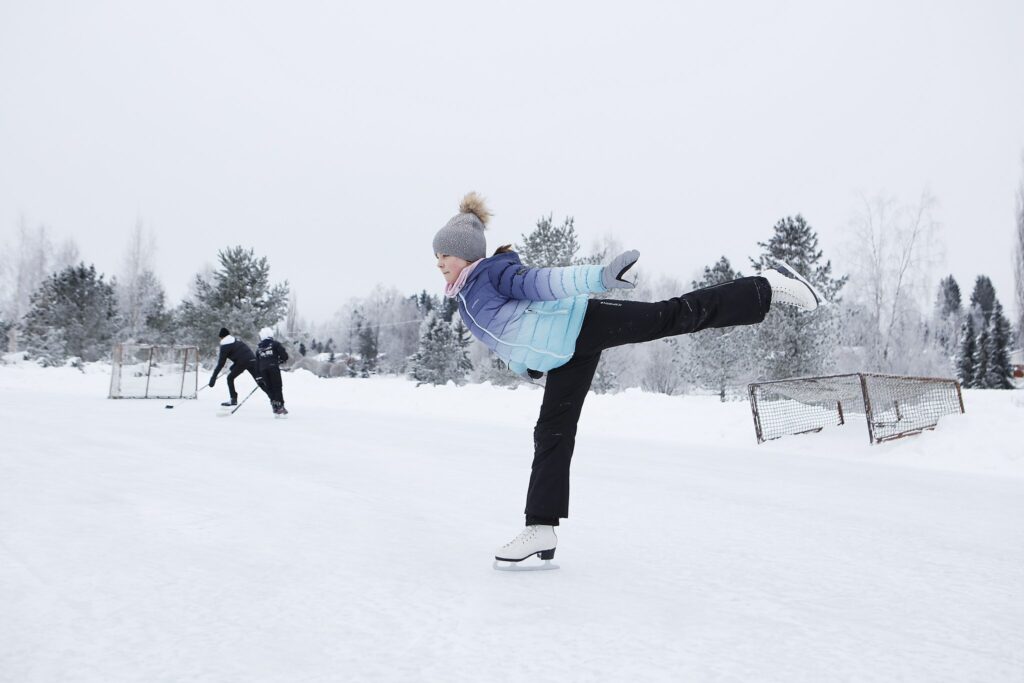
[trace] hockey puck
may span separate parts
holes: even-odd
[[[166,404],[168,405],[165,405],[165,409],[173,409],[174,407],[174,406],[170,404]]]

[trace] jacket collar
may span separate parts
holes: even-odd
[[[225,345],[232,344],[236,341],[233,335],[229,335],[220,340],[220,344],[221,346]]]
[[[480,259],[465,267],[461,272],[456,281],[446,284],[444,293],[446,297],[453,298],[457,296],[459,292],[463,289],[471,274],[484,259]]]

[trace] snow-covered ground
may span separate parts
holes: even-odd
[[[290,420],[274,420],[261,394],[230,418],[218,419],[216,405],[227,395],[223,384],[168,411],[164,401],[108,401],[105,367],[47,369],[17,363],[0,368],[0,681],[718,681],[1024,681],[1024,403],[1019,392],[966,392],[967,415],[945,418],[935,432],[871,447],[862,423],[757,446],[748,406],[701,397],[671,398],[632,391],[587,399],[574,464],[572,516],[559,530],[558,571],[513,573],[492,571],[491,553],[519,530],[540,393],[531,386],[511,391],[484,386],[421,388],[401,379],[323,380],[303,372],[284,375]]]

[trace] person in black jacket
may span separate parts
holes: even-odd
[[[288,360],[288,355],[282,344],[273,339],[273,332],[268,326],[260,330],[260,341],[257,348],[257,369],[264,382],[266,390],[270,398],[272,408],[275,415],[282,416],[289,414],[284,405],[282,376],[279,365]]]
[[[248,371],[252,376],[259,387],[266,391],[264,384],[257,371],[257,364],[256,357],[252,350],[243,342],[234,338],[226,327],[222,327],[219,332],[220,342],[220,349],[218,361],[209,381],[209,386],[214,387],[218,374],[228,360],[232,362],[227,378],[230,400],[221,404],[227,406],[237,405],[237,392],[234,385],[235,378],[243,372]]]

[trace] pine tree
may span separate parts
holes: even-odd
[[[975,285],[970,300],[970,309],[978,309],[986,322],[988,321],[993,311],[996,301],[996,293],[990,278],[983,275],[979,275],[976,280]]]
[[[988,366],[984,379],[985,388],[998,389],[1012,389],[1012,369],[1009,358],[1009,352],[1012,341],[1012,329],[1009,321],[1004,314],[1001,304],[995,300],[989,327],[988,340],[989,347],[987,352]]]
[[[977,336],[975,343],[974,368],[974,380],[972,384],[972,388],[988,388],[987,382],[990,369],[991,336],[990,325],[985,323],[983,318],[981,328]]]
[[[218,252],[219,267],[209,281],[198,275],[194,283],[195,293],[194,299],[183,303],[180,312],[180,323],[185,339],[205,349],[214,349],[217,345],[217,332],[223,325],[238,337],[252,339],[262,327],[273,326],[285,317],[289,293],[287,281],[271,285],[269,263],[265,257],[256,257],[253,250],[237,246]]]
[[[591,383],[591,390],[598,394],[606,394],[613,393],[620,389],[618,376],[615,363],[609,361],[617,349],[611,349],[602,353],[600,358]]]
[[[0,317],[0,351],[1,351],[7,348],[7,344],[8,336],[14,328],[14,324]]]
[[[65,269],[48,277],[31,297],[31,307],[22,324],[26,350],[46,364],[58,364],[72,355],[86,361],[95,361],[109,354],[117,324],[115,291],[91,265],[80,264]]]
[[[755,328],[747,326],[707,329],[693,335],[687,366],[690,375],[697,384],[716,391],[722,402],[726,400],[731,388],[739,383],[739,378],[749,373],[753,363],[753,345]],[[705,267],[702,280],[693,282],[693,288],[698,289],[717,285],[743,277],[740,272],[734,271],[728,259],[724,256],[711,267]]]
[[[556,267],[572,265],[580,247],[574,226],[574,220],[571,216],[566,218],[561,226],[557,227],[553,225],[553,213],[538,220],[534,231],[527,235],[522,236],[522,243],[515,247],[524,265],[532,267]]]
[[[1012,373],[1009,361],[1009,351],[1012,344],[1012,329],[1004,313],[991,280],[987,276],[981,275],[977,277],[970,301],[970,308],[967,318],[976,331],[976,338],[973,342],[972,356],[973,361],[970,388],[1012,388],[1010,378]],[[962,339],[958,362],[963,363],[965,351]]]
[[[443,297],[440,304],[441,318],[447,322],[451,322],[455,317],[455,315],[458,311],[458,300],[454,298]]]
[[[940,281],[939,290],[937,295],[933,323],[934,343],[945,358],[952,358],[956,356],[959,339],[958,333],[962,323],[963,314],[960,289],[953,276],[950,275]]]
[[[307,354],[307,350],[305,344],[302,342],[300,342],[299,347],[299,352],[301,356],[305,357]]]
[[[469,349],[472,342],[472,335],[460,318],[453,326],[453,331],[455,343],[454,345],[456,360],[456,370],[459,375],[460,382],[464,380],[466,374],[472,371],[473,367],[469,357]]]
[[[962,314],[962,305],[960,289],[954,277],[950,275],[940,281],[939,292],[937,298],[936,306],[938,314],[942,319],[957,318]]]
[[[818,237],[812,228],[799,213],[794,217],[786,217],[778,221],[773,228],[774,233],[767,243],[757,243],[764,251],[757,261],[751,259],[751,263],[758,273],[767,268],[777,265],[778,261],[784,261],[801,273],[830,301],[834,303],[839,301],[838,293],[847,281],[847,277],[833,278],[831,260],[821,264],[823,252],[818,249]]]
[[[436,311],[431,311],[421,325],[419,347],[409,360],[409,375],[420,384],[442,385],[450,381],[460,384],[464,382],[466,375],[472,368],[468,355],[469,338],[468,331],[460,320],[454,324],[445,321]]]
[[[780,378],[804,375],[821,374],[831,366],[833,353],[838,344],[838,317],[832,307],[806,312],[790,307],[773,307],[769,315],[756,331],[756,354],[762,375],[768,378]],[[803,274],[829,301],[838,302],[838,294],[848,278],[833,278],[831,261],[822,262],[823,253],[818,247],[818,240],[815,232],[801,215],[781,219],[775,224],[773,236],[765,243],[758,243],[764,251],[757,261],[751,259],[751,263],[758,273],[777,264],[781,259]]]
[[[379,327],[365,323],[360,325],[357,332],[357,352],[360,356],[361,362],[360,372],[363,377],[367,377],[371,374],[376,373],[378,360],[379,338]]]
[[[424,290],[412,297],[417,309],[421,316],[424,316],[431,311],[438,307],[439,304],[436,297]]]
[[[955,361],[957,378],[964,388],[971,388],[975,385],[976,371],[976,338],[975,315],[968,314],[965,318],[960,331],[960,343]]]

